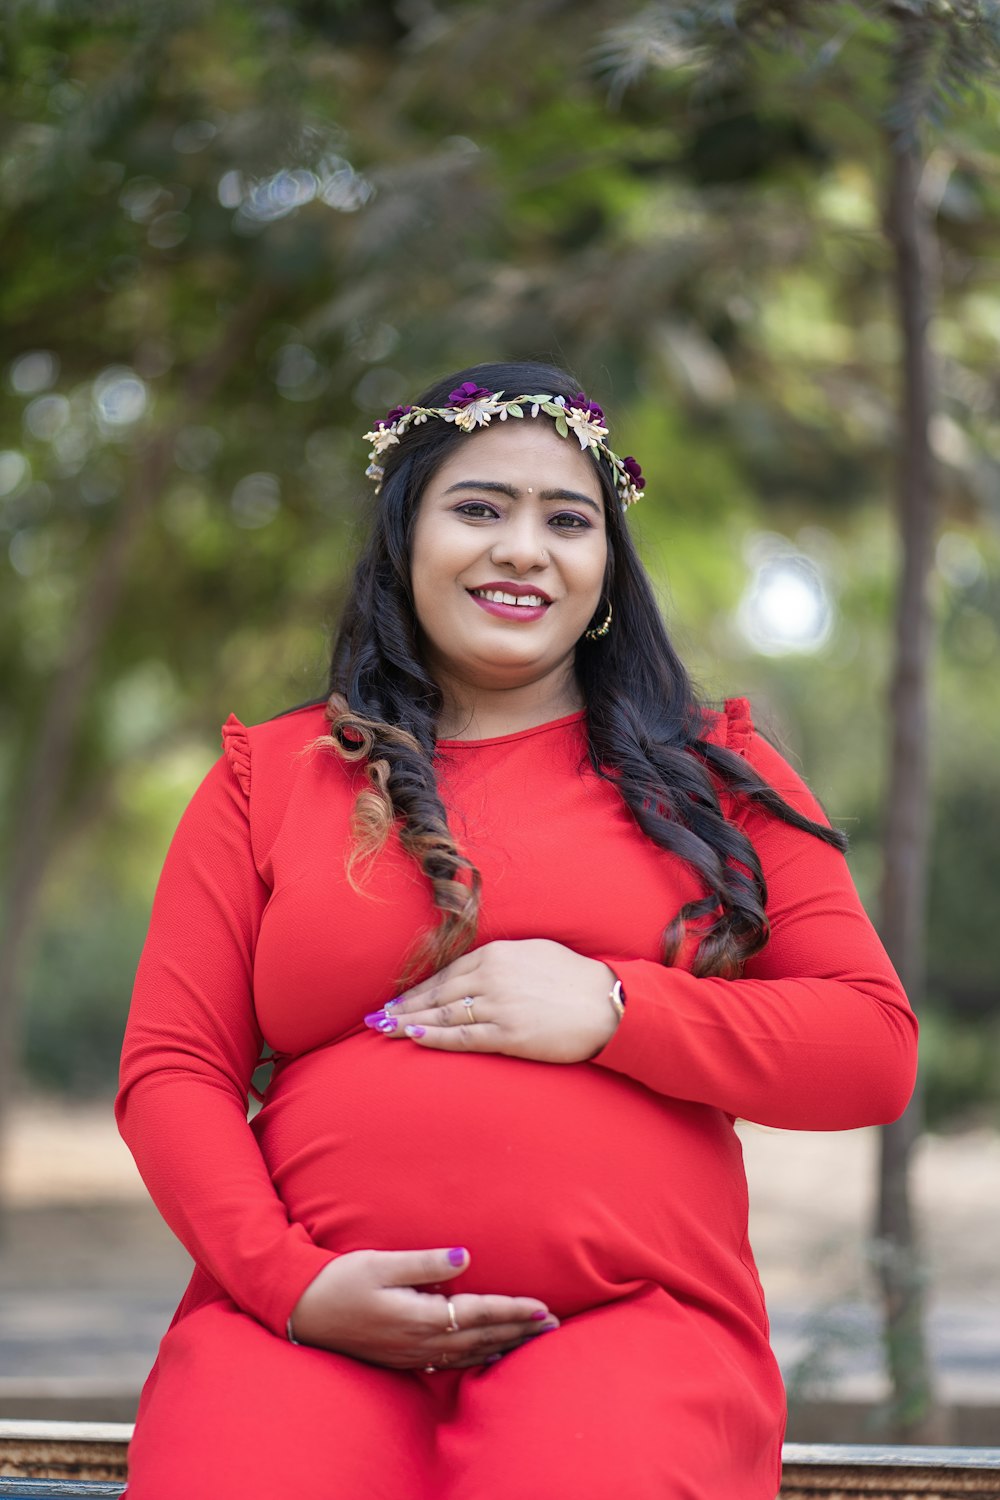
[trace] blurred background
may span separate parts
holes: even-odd
[[[369,504],[364,434],[375,418],[448,369],[498,357],[554,358],[610,413],[616,450],[640,456],[648,495],[629,516],[677,643],[709,699],[742,693],[851,837],[853,876],[878,921],[886,855],[886,804],[900,770],[895,617],[905,501],[899,465],[927,439],[933,517],[924,573],[929,689],[926,894],[918,931],[924,1077],[909,1191],[925,1248],[918,1260],[928,1355],[919,1421],[969,1442],[1000,1433],[1000,754],[1000,276],[1000,21],[991,5],[642,4],[640,0],[304,0],[8,5],[0,50],[0,382],[0,788],[3,796],[0,1095],[5,1162],[0,1259],[0,1415],[127,1415],[186,1275],[184,1259],[150,1209],[107,1115],[130,986],[165,845],[231,711],[251,723],[322,692],[328,639]],[[880,1144],[870,1132],[815,1139],[746,1132],[761,1268],[794,1401],[791,1436],[874,1434],[899,1379],[883,1358],[875,1218]],[[931,402],[915,426],[905,362],[920,340],[891,193],[901,152],[914,165]]]

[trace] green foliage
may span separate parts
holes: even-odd
[[[90,897],[84,910],[62,909],[41,931],[28,989],[25,1032],[25,1065],[31,1079],[43,1088],[83,1094],[105,1093],[114,1086],[132,975],[140,953],[148,914],[143,905],[111,903]]]
[[[958,1017],[931,1005],[922,1019],[921,1034],[922,1076],[928,1124],[933,1129],[984,1126],[1000,1129],[1000,1016]]]
[[[697,5],[654,0],[637,17],[609,31],[600,55],[616,99],[653,69],[659,70],[677,87],[695,79],[700,101],[723,98],[751,65],[759,75],[762,52],[778,61],[778,69],[767,74],[772,82],[782,76],[798,88],[814,88],[819,82],[841,88],[860,83],[855,99],[880,98],[880,118],[898,140],[910,138],[926,124],[941,125],[953,111],[967,107],[970,94],[994,81],[1000,61],[1000,7],[995,0],[882,0],[872,5],[850,0],[711,0]]]

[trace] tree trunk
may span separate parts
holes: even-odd
[[[52,682],[26,782],[17,790],[0,926],[0,1166],[6,1137],[4,1117],[18,1080],[22,973],[25,954],[41,896],[55,819],[70,766],[80,717],[99,665],[101,648],[113,623],[131,563],[170,471],[175,440],[180,427],[207,403],[243,355],[273,299],[269,288],[259,286],[234,313],[216,348],[189,372],[175,420],[149,439],[138,454],[127,493],[95,563],[75,617],[75,633]]]
[[[895,654],[890,703],[890,738],[881,889],[881,935],[914,1007],[919,1012],[925,989],[925,928],[929,831],[929,678],[934,635],[930,595],[936,515],[934,468],[928,429],[934,404],[934,378],[928,336],[932,295],[932,228],[920,195],[921,156],[915,140],[890,138],[886,227],[895,257],[895,285],[902,345],[902,392],[897,499],[901,562],[895,621]],[[891,1422],[895,1438],[912,1442],[944,1441],[925,1333],[925,1270],[912,1209],[910,1185],[913,1150],[923,1127],[919,1088],[902,1119],[882,1129],[876,1234],[877,1264],[884,1305],[886,1359],[892,1387]]]

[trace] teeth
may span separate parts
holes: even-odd
[[[539,596],[531,595],[516,596],[502,591],[479,589],[471,591],[481,597],[485,598],[491,602],[517,606],[532,607],[542,606],[546,601]]]

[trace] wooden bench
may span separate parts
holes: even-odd
[[[872,1500],[919,1500],[957,1500],[961,1497],[976,1497],[980,1500],[1000,1500],[1000,1448],[970,1448],[813,1445],[787,1443],[784,1448],[784,1471],[780,1500],[815,1500],[815,1496],[838,1500],[860,1495]]]
[[[127,1446],[132,1433],[132,1424],[116,1423],[0,1420],[0,1497],[80,1497],[119,1496],[125,1483]]]
[[[924,1448],[789,1444],[784,1449],[785,1471],[780,1500],[845,1500],[860,1495],[870,1500],[958,1500],[962,1497],[1000,1500],[1000,1448]],[[0,1421],[0,1496],[10,1500],[94,1500],[119,1496],[126,1477],[126,1449],[132,1430],[129,1424]]]

